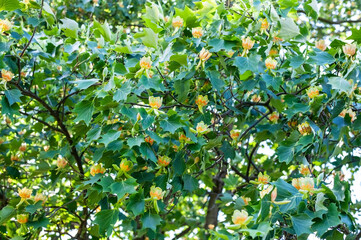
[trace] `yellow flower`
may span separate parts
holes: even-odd
[[[2,78],[2,79],[6,81],[6,82],[10,82],[14,76],[14,74],[10,71],[8,71],[4,69],[3,68],[1,72]]]
[[[198,96],[195,102],[198,106],[199,107],[203,107],[207,105],[208,103],[208,96],[206,96],[198,95]]]
[[[232,216],[232,220],[234,224],[239,225],[244,225],[248,224],[248,222],[252,219],[248,216],[248,212],[244,210],[240,211],[239,210],[235,210]]]
[[[278,50],[274,48],[272,48],[271,50],[270,48],[269,55],[270,56],[276,56],[278,54]]]
[[[251,200],[251,199],[247,197],[243,197],[242,195],[241,199],[242,198],[246,206],[247,205],[248,205]]]
[[[268,57],[265,61],[265,65],[267,69],[275,69],[277,65],[277,61],[274,59],[270,57]]]
[[[17,220],[20,224],[24,224],[28,222],[28,215],[26,214],[21,214],[17,215]]]
[[[304,136],[310,134],[311,134],[312,130],[308,122],[307,121],[303,123],[298,125],[298,129],[300,133]]]
[[[319,95],[319,89],[316,87],[312,87],[307,90],[307,94],[311,99],[314,98]]]
[[[60,155],[59,155],[57,159],[57,164],[58,168],[64,168],[67,164],[67,160],[63,157]]]
[[[349,56],[351,57],[351,56],[355,55],[356,51],[356,44],[347,44],[342,47],[344,53]]]
[[[300,184],[299,179],[292,179],[292,186],[295,187],[298,191],[300,188]]]
[[[46,153],[50,148],[51,147],[47,145],[46,144],[43,148]]]
[[[300,168],[299,169],[300,173],[305,176],[310,174],[311,173],[309,167],[309,166],[301,164]]]
[[[199,54],[199,59],[200,57],[201,61],[205,61],[204,62],[208,60],[211,56],[212,54],[207,50],[203,48],[202,49]]]
[[[269,27],[269,24],[266,18],[262,20],[261,21],[261,30],[262,32],[266,31]]]
[[[161,167],[165,167],[169,165],[171,161],[171,159],[167,156],[159,156],[158,159],[158,163]]]
[[[191,141],[190,138],[186,137],[186,135],[182,134],[180,134],[179,139],[180,142],[184,142],[187,143]]]
[[[317,40],[315,44],[316,48],[317,48],[321,50],[321,51],[325,51],[327,47],[326,42],[325,44],[325,40],[319,40],[318,42]]]
[[[152,186],[150,190],[150,195],[152,199],[159,200],[163,199],[164,193],[166,192],[163,192],[161,188],[153,186]]]
[[[338,115],[344,118],[346,115],[347,113],[350,117],[352,122],[356,119],[356,114],[350,107],[349,109],[345,109]]]
[[[279,118],[279,114],[277,112],[273,112],[269,117],[269,120],[274,123],[276,123],[277,122]]]
[[[252,41],[250,37],[246,37],[248,38],[243,38],[242,41],[242,47],[247,50],[250,50],[253,46],[255,42],[253,39]]]
[[[208,229],[213,230],[215,227],[215,225],[213,224],[209,224],[208,227]]]
[[[201,27],[195,27],[197,28],[192,28],[192,34],[194,38],[199,38],[203,36],[203,31]]]
[[[132,162],[125,159],[122,159],[121,163],[120,164],[120,168],[123,172],[127,172],[131,170],[133,166],[133,163]]]
[[[143,69],[150,69],[152,64],[151,58],[149,57],[142,57],[140,61],[140,67]]]
[[[25,152],[27,147],[27,144],[26,143],[22,143],[20,147],[19,148],[20,153],[21,152]]]
[[[173,18],[172,22],[172,26],[175,28],[179,28],[183,26],[183,21],[184,23],[183,19],[179,16],[178,16],[174,18]]]
[[[269,183],[270,179],[270,177],[266,174],[268,173],[264,173],[264,175],[261,171],[258,175],[258,179],[257,180],[259,184],[265,184]]]
[[[153,145],[154,141],[153,139],[148,136],[148,137],[145,138],[145,142],[147,142],[151,145]]]
[[[234,51],[231,50],[226,53],[229,58],[232,58],[233,54],[234,56]]]
[[[240,135],[240,130],[233,129],[230,131],[230,135],[233,140],[237,140]]]
[[[23,199],[25,200],[30,198],[32,193],[32,190],[25,187],[21,189],[19,187],[18,189],[18,193],[22,200]]]
[[[266,187],[260,192],[260,195],[261,199],[265,197],[264,196],[268,194],[272,191],[273,187],[274,186],[270,185]]]
[[[98,165],[93,165],[90,170],[90,174],[93,176],[95,176],[97,174],[103,174],[105,172],[105,168],[101,166],[103,165],[100,164],[96,164]]]
[[[46,196],[40,193],[37,193],[35,197],[34,196],[34,201],[35,203],[39,201],[42,201],[44,203],[46,200],[47,199]]]
[[[252,102],[260,102],[261,101],[261,97],[259,95],[255,94],[254,94],[251,99]]]
[[[299,184],[300,190],[301,190],[305,191],[310,192],[314,190],[314,180],[312,178],[308,177],[303,177],[305,178],[300,178],[299,180]]]
[[[198,123],[196,127],[196,130],[198,134],[200,134],[207,133],[209,130],[207,125],[203,123],[205,122],[202,121]]]
[[[162,105],[162,98],[158,97],[156,97],[150,96],[149,99],[149,105],[154,109],[159,109]]]
[[[4,20],[0,19],[0,33],[8,31],[12,28],[12,23],[6,19]]]

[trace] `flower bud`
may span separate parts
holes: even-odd
[[[47,145],[46,144],[43,148],[46,153],[50,148],[51,147]]]
[[[311,171],[310,172],[309,166],[301,164],[300,168],[299,169],[300,173],[305,176],[310,175]]]
[[[316,87],[312,87],[307,90],[307,94],[311,99],[314,98],[319,95],[319,89]]]
[[[261,21],[261,31],[264,32],[269,28],[269,24],[266,18],[262,20]]]
[[[213,224],[209,224],[208,227],[208,229],[213,230],[215,227],[215,225]]]
[[[14,155],[11,155],[11,161],[19,161],[20,159],[20,154],[18,153]]]
[[[230,135],[233,140],[237,140],[240,135],[240,130],[233,129],[230,131]]]
[[[153,139],[148,136],[148,137],[145,138],[145,142],[147,142],[151,145],[153,145],[154,141]]]
[[[257,183],[258,182],[260,184],[266,184],[270,182],[270,177],[266,174],[268,173],[264,173],[264,175],[261,171],[258,175]]]
[[[240,197],[243,199],[245,205],[249,205],[249,202],[252,200],[250,198],[246,197],[242,197],[244,196]]]

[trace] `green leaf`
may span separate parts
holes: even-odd
[[[5,95],[10,105],[10,106],[17,102],[20,102],[21,101],[20,98],[22,95],[20,91],[21,90],[15,89],[10,89],[12,90],[7,90],[5,91]]]
[[[150,47],[157,48],[158,44],[158,34],[156,34],[153,30],[149,28],[145,28],[143,33],[136,33],[134,36],[134,38],[141,38],[142,41],[145,46]]]
[[[253,72],[257,72],[258,70],[258,64],[260,60],[260,56],[258,55],[252,55],[248,58],[249,57],[236,57],[235,60],[234,64],[239,70],[240,74],[242,74],[249,70]]]
[[[350,30],[352,31],[352,33],[350,37],[349,37],[346,39],[354,40],[358,43],[356,44],[360,44],[361,42],[361,28],[358,29],[354,28]]]
[[[36,221],[29,222],[26,224],[35,228],[35,229],[42,228],[46,228],[50,223],[49,219],[45,217],[42,217]]]
[[[304,59],[302,55],[297,55],[299,56],[295,56],[291,58],[290,59],[290,66],[294,68],[298,68],[299,67],[304,63]]]
[[[99,225],[99,233],[103,235],[105,234],[109,237],[113,229],[114,224],[116,223],[118,219],[119,211],[115,209],[110,209],[108,210],[103,210],[99,212],[95,215],[95,218],[94,223]]]
[[[142,142],[143,143],[144,142],[144,138],[143,136],[139,136],[135,138],[131,138],[127,140],[127,145],[131,148],[133,148],[133,146],[140,146]]]
[[[190,80],[177,80],[175,81],[174,82],[174,88],[175,92],[178,96],[179,101],[182,102],[186,99],[189,92],[190,86]]]
[[[143,155],[148,159],[154,162],[155,164],[157,161],[157,157],[156,157],[154,152],[150,146],[148,145],[150,144],[142,143],[140,147],[140,151],[142,155]]]
[[[60,19],[60,20],[62,23],[60,27],[62,28],[66,36],[69,37],[76,38],[77,36],[77,32],[79,27],[77,22],[73,20],[68,18],[63,18],[65,19]]]
[[[85,79],[83,80],[72,81],[69,83],[77,84],[77,88],[81,90],[87,89],[87,88],[96,83],[100,80],[98,79]]]
[[[198,183],[197,179],[196,179],[193,177],[187,174],[186,175],[185,174],[183,178],[184,184],[184,190],[186,190],[190,192],[191,192],[198,188]]]
[[[117,140],[115,139],[118,139],[121,134],[121,131],[111,130],[109,131],[105,134],[103,135],[101,140],[98,142],[103,143],[105,144],[105,148],[110,142]]]
[[[295,23],[292,18],[287,17],[287,18],[280,19],[281,29],[280,33],[279,33],[278,37],[285,39],[283,40],[288,40],[297,36],[300,34],[300,30],[298,26]]]
[[[281,8],[284,8],[282,9],[297,7],[299,5],[298,0],[279,0],[277,1]]]
[[[142,218],[143,227],[143,229],[148,228],[154,231],[156,231],[156,227],[161,224],[161,219],[159,215],[153,214],[152,215],[149,211],[147,214],[146,212]]]
[[[308,16],[310,16],[314,19],[316,20],[319,14],[319,9],[317,3],[317,1],[316,0],[312,0],[305,3],[304,7],[305,11],[306,12]]]
[[[315,231],[317,231],[317,235],[320,236],[321,236],[330,228],[338,225],[341,224],[341,221],[339,217],[339,213],[338,211],[335,203],[332,203],[327,207],[328,211],[321,220],[319,220],[315,223],[313,224],[312,229]]]
[[[15,208],[14,208],[11,206],[5,206],[2,210],[1,208],[0,215],[0,223],[1,225],[9,220],[14,216],[16,212]]]
[[[20,5],[18,0],[0,0],[0,11],[4,11],[2,10],[8,11],[12,11],[20,8]]]
[[[186,168],[186,166],[184,158],[184,154],[180,152],[178,152],[176,156],[174,161],[173,162],[172,167],[176,175],[182,175]]]
[[[334,186],[332,190],[332,191],[336,197],[337,200],[339,201],[343,201],[345,198],[345,191],[346,191],[345,187],[340,180],[338,175],[336,175],[334,179]]]
[[[335,58],[333,56],[326,52],[316,50],[315,55],[310,55],[310,57],[308,61],[309,63],[313,63],[322,66],[328,64],[333,64],[331,63],[335,62]]]
[[[136,216],[144,212],[145,207],[145,203],[143,194],[133,194],[129,199],[129,205],[128,203],[127,208],[130,212],[131,210],[135,216]]]
[[[183,54],[185,55],[173,55],[170,57],[170,61],[174,61],[182,65],[187,65],[187,55]]]
[[[135,179],[134,178],[130,178],[124,181],[112,183],[110,187],[111,191],[111,192],[117,195],[118,199],[120,199],[126,194],[131,194],[136,192],[135,187],[139,184],[137,184]]]
[[[31,214],[34,214],[38,209],[42,208],[42,203],[43,203],[42,201],[38,201],[36,204],[32,205],[30,205],[26,206],[25,210]]]
[[[293,146],[281,145],[277,148],[277,153],[279,157],[279,161],[282,162],[286,162],[288,164],[292,161],[294,154],[294,148]]]
[[[103,24],[101,24],[95,20],[93,22],[94,25],[93,25],[100,33],[106,41],[110,41],[111,37],[111,32],[109,26],[109,25],[106,20]]]
[[[349,93],[352,89],[352,87],[351,85],[348,81],[341,77],[331,77],[328,79],[328,83],[331,85],[332,89],[344,91],[343,92]]]
[[[220,73],[217,71],[208,71],[207,74],[213,87],[213,89],[217,90],[219,93],[225,85],[225,81],[221,79]]]
[[[126,100],[128,95],[132,92],[132,88],[130,83],[128,82],[127,82],[123,84],[122,85],[114,94],[113,99],[118,102]]]
[[[268,74],[264,74],[262,77],[265,82],[266,82],[266,86],[268,87],[272,86],[277,92],[279,90],[280,86],[282,83],[282,77],[275,77]]]
[[[93,103],[94,102],[90,101],[83,100],[75,106],[74,111],[74,112],[78,114],[78,115],[74,121],[77,122],[81,121],[82,120],[87,124],[85,125],[89,125],[90,122],[93,114],[94,108]]]
[[[160,121],[160,127],[165,131],[171,132],[173,134],[177,129],[182,127],[183,125],[180,121],[180,117],[176,115],[172,115],[172,116],[167,119],[169,120],[164,120]]]
[[[311,228],[312,223],[313,223],[311,218],[306,214],[303,213],[295,216],[291,216],[292,224],[293,224],[293,228],[298,236],[302,235],[303,234],[307,234],[312,233]]]

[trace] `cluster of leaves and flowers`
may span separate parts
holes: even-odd
[[[55,239],[66,235],[74,239],[104,239],[111,236],[121,239],[164,239],[168,237],[194,239],[306,239],[312,233],[323,239],[357,238],[360,234],[353,213],[358,210],[352,206],[350,184],[339,170],[344,166],[352,172],[359,168],[361,139],[361,74],[360,57],[361,29],[354,28],[348,38],[312,37],[312,21],[317,21],[320,12],[317,1],[228,1],[204,0],[177,7],[146,2],[137,28],[121,26],[111,7],[120,8],[124,18],[136,18],[139,1],[112,3],[101,12],[107,1],[94,1],[76,5],[70,2],[57,10],[57,2],[0,0],[0,31],[1,109],[0,146],[1,158],[0,239]],[[299,14],[307,14],[307,20],[299,19]]]

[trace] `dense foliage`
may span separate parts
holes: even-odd
[[[361,73],[360,58],[361,30],[354,25],[361,20],[353,18],[352,13],[359,14],[358,1],[315,1],[279,0],[219,1],[213,0],[154,3],[142,1],[62,1],[0,0],[0,37],[1,101],[0,150],[1,154],[0,239],[59,239],[64,236],[73,239],[181,239],[307,239],[311,233],[323,239],[359,239],[361,235],[355,216],[360,204],[352,203],[350,188],[354,178],[345,181],[341,167],[352,173],[359,169],[361,138]]]

